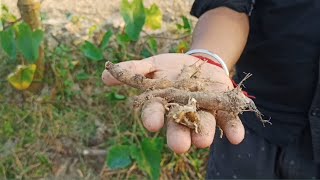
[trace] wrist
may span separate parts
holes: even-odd
[[[184,54],[191,55],[197,57],[201,60],[206,61],[210,64],[218,66],[222,68],[225,72],[228,77],[229,75],[229,71],[227,66],[223,59],[222,59],[216,54],[205,49],[193,49],[189,51]]]
[[[230,80],[230,77],[226,75],[224,69],[217,65],[214,65],[205,61],[194,55],[188,55],[184,54],[182,55],[188,57],[185,62],[184,64],[188,66],[196,64],[194,65],[201,67],[199,70],[201,71],[201,76],[205,78],[209,78],[212,80],[220,82],[226,82]],[[219,64],[215,61],[213,61],[213,62]],[[224,80],[221,80],[222,79]]]
[[[193,54],[192,56],[196,57],[200,60],[204,61],[210,64],[218,67],[222,69],[223,69],[222,65],[217,61],[213,59],[211,58],[213,57],[207,56],[204,54]]]

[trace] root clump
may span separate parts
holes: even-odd
[[[234,116],[237,116],[245,111],[254,111],[263,123],[270,123],[269,120],[263,120],[262,115],[254,103],[252,99],[244,95],[242,91],[241,86],[245,80],[251,76],[249,73],[234,89],[223,92],[210,92],[208,87],[216,85],[221,82],[216,82],[209,79],[199,78],[200,71],[200,67],[195,64],[183,68],[176,81],[171,81],[167,79],[150,79],[138,74],[133,74],[117,65],[107,61],[106,68],[111,74],[115,78],[121,82],[130,86],[144,91],[143,93],[134,98],[134,107],[142,107],[147,101],[149,102],[156,98],[161,99],[164,103],[167,113],[168,119],[174,119],[175,122],[186,126],[193,130],[197,133],[201,133],[201,124],[198,112],[200,109],[212,112],[223,111],[229,113]]]

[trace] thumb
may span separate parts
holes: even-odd
[[[154,64],[151,57],[146,59],[140,60],[135,60],[123,62],[117,64],[121,69],[129,71],[134,74],[138,74],[145,75],[155,71]],[[105,84],[109,86],[118,85],[123,84],[116,79],[106,70],[104,70],[102,74],[102,79]]]

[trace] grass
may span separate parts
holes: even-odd
[[[61,44],[52,50],[46,50],[46,76],[43,83],[44,87],[40,93],[36,94],[18,91],[9,85],[5,78],[14,69],[18,62],[9,60],[5,55],[0,63],[0,102],[0,179],[21,179],[52,178],[57,177],[61,178],[106,179],[147,179],[148,177],[145,172],[140,171],[135,163],[126,169],[110,170],[105,163],[108,149],[114,144],[138,144],[143,138],[160,136],[165,137],[165,129],[156,134],[147,132],[142,126],[138,112],[132,109],[130,98],[139,93],[130,87],[105,87],[100,79],[101,74],[104,68],[104,62],[91,62],[80,53],[79,47],[66,44]],[[187,155],[176,155],[165,146],[161,163],[161,179],[204,179],[206,159],[209,149],[201,150],[192,149]],[[106,53],[107,59],[126,60],[137,58],[142,58],[140,54],[146,44],[139,43],[124,49],[112,45]],[[169,44],[171,49],[180,48],[182,43],[186,44],[190,37],[184,36],[183,39],[168,43],[168,39],[157,39],[160,45],[159,49]],[[83,154],[84,150],[96,152],[88,155]],[[146,42],[143,38],[140,42]]]

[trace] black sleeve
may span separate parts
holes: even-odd
[[[202,14],[209,10],[219,7],[227,7],[232,9],[238,12],[246,13],[246,14],[250,15],[254,1],[255,0],[195,0],[191,10],[191,15],[195,16],[199,18]]]

